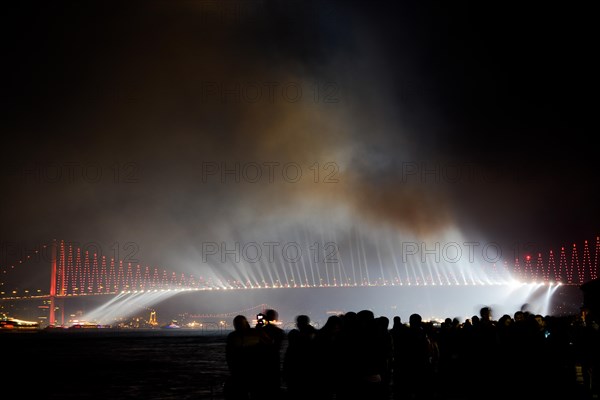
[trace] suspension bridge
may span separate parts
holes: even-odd
[[[350,254],[351,262],[341,260],[333,265],[322,264],[284,263],[278,268],[286,274],[273,274],[269,271],[270,279],[257,279],[246,274],[246,279],[216,278],[207,278],[170,270],[130,263],[83,249],[70,242],[55,240],[32,252],[50,251],[50,276],[49,291],[45,293],[38,289],[35,293],[11,290],[6,279],[14,269],[24,268],[28,261],[34,257],[30,254],[1,270],[0,300],[11,300],[41,298],[50,299],[49,322],[54,324],[54,300],[77,296],[115,295],[126,293],[173,291],[211,291],[292,288],[343,287],[424,286],[503,285],[511,282],[570,285],[578,285],[597,279],[600,250],[600,237],[596,237],[593,246],[586,240],[582,245],[562,246],[560,250],[519,257],[512,260],[481,266],[485,271],[485,277],[462,270],[428,265],[426,267],[407,264],[400,268],[394,260],[394,265],[384,268],[383,263],[380,270],[368,268],[365,253]],[[364,262],[355,261],[362,257]],[[238,277],[244,275],[239,270]],[[244,266],[233,266],[240,269]]]

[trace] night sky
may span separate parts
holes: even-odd
[[[54,238],[84,243],[98,242],[108,254],[115,242],[123,257],[125,243],[135,243],[134,258],[145,264],[166,266],[179,271],[202,273],[203,244],[210,242],[291,241],[299,231],[311,238],[347,236],[354,229],[376,242],[379,232],[392,232],[412,240],[436,240],[450,229],[468,240],[500,243],[507,253],[512,245],[532,242],[542,250],[594,239],[598,233],[599,209],[596,108],[594,98],[596,31],[591,5],[554,5],[547,2],[524,2],[200,1],[101,1],[17,2],[3,7],[3,134],[1,163],[0,238],[3,242],[3,264],[12,260],[7,247],[27,248]]]

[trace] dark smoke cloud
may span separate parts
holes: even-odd
[[[194,258],[203,240],[252,240],[252,232],[263,238],[294,223],[328,217],[341,225],[392,226],[411,235],[429,235],[457,226],[490,237],[512,237],[517,227],[523,236],[538,234],[546,229],[545,214],[554,214],[561,225],[569,218],[556,213],[558,205],[539,206],[540,198],[551,199],[572,173],[559,167],[556,181],[547,182],[543,175],[532,173],[533,184],[504,175],[490,184],[479,177],[455,182],[441,176],[422,175],[420,170],[466,162],[479,174],[505,170],[515,154],[522,160],[531,154],[514,141],[526,132],[537,131],[527,147],[546,135],[547,122],[532,130],[522,124],[494,124],[502,115],[490,95],[475,85],[505,79],[493,69],[484,77],[489,55],[471,36],[451,22],[464,23],[461,10],[418,8],[381,3],[368,11],[362,3],[196,2],[92,3],[82,7],[67,3],[45,10],[57,19],[46,19],[26,5],[14,10],[14,29],[11,67],[16,77],[10,92],[14,96],[3,165],[2,238],[21,240],[40,240],[54,237],[85,241],[138,241],[145,263],[172,263],[174,252],[183,252],[182,260]],[[265,175],[257,182],[222,182],[219,175],[206,175],[206,167],[244,167],[251,163],[298,164],[303,177],[293,184],[279,175],[270,183]],[[71,164],[92,166],[103,171],[100,181],[37,178],[29,170],[49,171],[57,165],[63,170]],[[576,193],[561,204],[574,209],[586,195]],[[319,164],[318,183],[310,167]],[[330,171],[337,182],[323,182]],[[536,163],[527,161],[527,172]],[[515,168],[518,179],[524,170]],[[482,29],[477,21],[471,29]]]

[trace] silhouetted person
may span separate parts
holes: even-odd
[[[343,371],[343,350],[341,337],[342,337],[344,326],[342,317],[335,315],[331,315],[328,319],[324,326],[317,332],[315,339],[315,381],[316,385],[313,398],[328,400],[333,399],[334,395],[341,384]]]
[[[275,310],[270,309],[265,311],[265,323],[256,327],[260,335],[260,344],[259,342],[260,354],[255,366],[260,370],[261,376],[260,381],[255,384],[261,388],[262,397],[268,399],[276,399],[280,398],[281,384],[281,359],[280,354],[283,340],[285,339],[285,334],[283,330],[276,325],[278,314]]]
[[[354,329],[345,329],[344,354],[345,372],[343,381],[338,394],[338,398],[347,399],[361,398],[368,399],[378,397],[381,391],[381,385],[382,379],[379,366],[380,352],[377,341],[377,331],[373,312],[369,310],[361,310],[356,315],[356,319]]]
[[[471,349],[469,361],[470,363],[470,374],[473,378],[471,395],[475,400],[484,397],[489,397],[497,392],[490,391],[489,384],[489,378],[497,375],[498,364],[497,349],[497,334],[495,321],[492,320],[492,309],[486,306],[480,309],[479,313],[479,317],[473,315],[473,334],[471,342],[470,340]]]
[[[314,392],[314,379],[315,375],[314,366],[315,361],[314,342],[317,333],[317,329],[310,325],[310,318],[305,315],[299,315],[296,319],[296,329],[291,330],[288,335],[288,345],[284,359],[284,376],[287,386],[290,399],[294,399],[309,398]]]
[[[257,394],[260,387],[256,385],[256,381],[259,375],[256,367],[256,360],[259,355],[259,337],[258,333],[255,329],[251,328],[245,316],[239,315],[233,319],[234,331],[228,334],[226,341],[226,359],[230,375],[226,382],[224,390],[225,398],[235,400],[257,398]]]
[[[404,325],[402,324],[401,317],[399,316],[395,316],[394,315],[393,320],[392,332],[399,331],[403,328],[404,328]]]
[[[412,314],[409,318],[409,327],[406,331],[399,345],[401,346],[399,353],[400,360],[397,364],[400,369],[396,375],[401,381],[393,383],[400,387],[400,392],[406,393],[408,399],[423,399],[428,398],[432,382],[431,360],[432,354],[430,341],[422,325],[422,317],[418,314]],[[398,396],[398,390],[396,390],[394,395]]]
[[[393,341],[391,333],[388,331],[389,323],[389,319],[383,315],[375,319],[375,337],[377,352],[377,356],[378,372],[381,377],[380,393],[379,397],[383,399],[389,399],[390,388],[392,373],[393,347]]]
[[[402,375],[403,371],[402,359],[404,355],[406,339],[406,330],[409,328],[403,324],[399,316],[395,316],[393,319],[393,326],[391,330],[392,342],[392,378],[394,397],[396,398],[400,397],[402,391],[401,386],[403,379]]]

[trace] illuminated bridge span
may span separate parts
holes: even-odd
[[[380,262],[380,269],[368,267],[363,249],[363,261],[350,264],[340,257],[338,262],[314,264],[281,262],[278,267],[264,266],[265,271],[251,274],[252,267],[246,264],[231,265],[227,276],[217,276],[216,272],[226,268],[214,268],[206,272],[215,278],[207,278],[130,263],[91,254],[62,241],[54,246],[59,254],[52,260],[51,294],[57,297],[100,294],[113,294],[121,292],[169,290],[234,290],[276,288],[315,287],[397,286],[406,285],[490,285],[511,283],[515,281],[530,283],[537,282],[577,285],[597,278],[600,237],[596,237],[593,257],[587,240],[580,248],[575,244],[568,250],[563,246],[558,253],[551,250],[545,257],[541,252],[534,256],[527,255],[510,263],[506,261],[496,264],[479,265],[467,264],[448,265],[414,264],[407,263],[400,266],[394,261],[395,269]]]
[[[600,249],[600,237],[596,237],[593,255],[587,240],[580,246],[563,247],[557,252],[551,250],[546,254],[538,253],[534,256],[527,255],[510,262],[482,265],[443,265],[399,263],[394,257],[392,262],[383,261],[378,249],[379,267],[368,264],[364,249],[349,252],[349,258],[340,257],[337,263],[299,263],[282,262],[277,266],[264,266],[263,270],[259,270],[260,266],[250,266],[245,264],[233,265],[226,274],[221,272],[226,268],[208,268],[205,272],[213,277],[206,278],[158,268],[129,263],[91,253],[64,241],[54,241],[46,247],[51,247],[51,262],[50,291],[45,294],[40,288],[35,293],[14,291],[4,278],[0,284],[0,299],[47,298],[63,298],[74,296],[112,294],[151,291],[208,290],[234,290],[280,288],[346,287],[391,286],[451,286],[474,285],[502,285],[516,282],[579,285],[597,278]],[[6,278],[14,268],[26,263],[32,257],[28,256],[13,265],[2,268],[0,277]]]
[[[563,246],[558,253],[552,250],[546,255],[539,253],[534,256],[527,255],[510,263],[506,261],[501,263],[484,265],[480,268],[485,274],[475,274],[471,271],[461,271],[459,266],[453,265],[453,269],[427,265],[404,265],[400,268],[381,268],[380,272],[375,268],[367,270],[365,263],[346,265],[340,257],[339,262],[307,266],[300,263],[289,263],[281,268],[285,273],[280,273],[267,279],[249,278],[242,279],[231,277],[242,273],[219,278],[208,278],[152,267],[129,263],[84,251],[64,241],[52,242],[50,293],[19,293],[12,291],[5,285],[6,279],[2,280],[2,298],[64,297],[73,296],[111,294],[124,292],[174,290],[232,290],[307,287],[362,287],[366,286],[439,285],[490,285],[511,283],[516,281],[526,283],[560,283],[564,285],[579,285],[597,278],[600,252],[600,237],[596,237],[593,255],[587,240],[580,248],[574,243],[569,250]],[[29,257],[3,269],[1,276],[6,277],[11,270],[27,261]],[[475,269],[473,265],[468,265],[469,270]],[[212,274],[216,276],[215,271],[206,271]],[[248,266],[238,266],[240,270]]]

